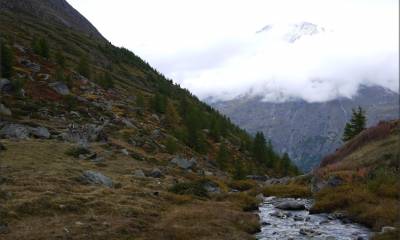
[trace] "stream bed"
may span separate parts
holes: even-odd
[[[310,214],[308,210],[312,205],[312,200],[287,198],[282,198],[268,197],[270,198],[265,198],[263,203],[259,208],[259,214],[262,224],[261,232],[256,235],[256,238],[260,240],[287,240],[291,239],[295,240],[300,239],[337,240],[368,240],[371,233],[369,229],[358,224],[340,220],[329,214]],[[282,206],[289,203],[296,205],[299,208],[304,210],[288,210],[282,209]],[[291,209],[290,207],[286,209]]]

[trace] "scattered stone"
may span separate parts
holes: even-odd
[[[218,185],[218,184],[215,183],[211,181],[209,181],[203,184],[203,188],[209,193],[220,193],[221,191],[221,190]]]
[[[304,218],[300,216],[294,216],[294,221],[304,221]]]
[[[270,212],[270,216],[271,216],[284,219],[285,218],[289,217],[290,215],[290,213],[282,211],[275,211],[271,213]]]
[[[31,133],[34,137],[42,139],[49,139],[51,135],[47,128],[43,127],[38,127],[36,128],[31,128]]]
[[[383,228],[382,226],[381,233],[385,233],[393,231],[397,230],[395,229],[397,228],[390,226],[384,226]]]
[[[258,200],[262,202],[264,200],[264,196],[263,193],[261,193],[257,195],[256,198]]]
[[[82,174],[81,179],[84,183],[95,185],[102,185],[108,187],[113,187],[113,183],[111,179],[101,173],[89,170],[90,171],[86,171]]]
[[[68,87],[65,83],[60,82],[56,82],[54,83],[50,83],[49,86],[55,91],[59,94],[62,95],[69,95],[70,93],[70,91]]]
[[[133,174],[135,176],[133,177],[142,178],[146,177],[144,172],[143,171],[139,169],[140,170],[135,170]]]
[[[0,115],[11,116],[12,114],[11,110],[2,104],[0,102]]]
[[[272,224],[267,222],[266,222],[262,222],[261,225],[264,226],[268,226]]]
[[[321,225],[327,224],[330,222],[327,220],[322,220],[322,221],[318,223]]]
[[[125,118],[122,118],[121,121],[123,123],[127,126],[126,127],[134,129],[138,128],[131,122],[131,121]]]
[[[265,184],[270,185],[275,185],[280,184],[284,185],[288,184],[291,179],[290,177],[285,177],[283,178],[272,178],[265,181]]]
[[[121,153],[127,156],[129,156],[129,151],[127,149],[123,149],[122,148]]]
[[[269,178],[268,176],[252,175],[247,175],[246,178],[251,180],[260,181],[264,182],[268,180]]]
[[[103,141],[103,142],[107,141],[107,137],[104,131],[103,130],[103,125],[87,124],[83,125],[71,124],[65,132],[61,134],[61,138],[66,141],[81,144],[88,145],[86,144],[90,142]]]
[[[214,174],[212,172],[208,171],[204,171],[204,176],[213,176]]]
[[[304,204],[297,201],[292,200],[288,200],[290,201],[287,201],[280,203],[276,205],[276,208],[283,210],[293,210],[291,211],[305,210],[305,206]]]
[[[325,240],[336,240],[336,237],[332,236],[329,236],[325,237]]]
[[[8,149],[1,143],[0,144],[0,151],[4,151]]]
[[[149,173],[149,177],[157,178],[161,178],[163,175],[160,169],[159,168],[155,168]]]
[[[6,234],[10,233],[10,228],[9,230],[8,224],[4,223],[3,223],[1,224],[0,225],[0,234]]]
[[[317,235],[320,235],[320,233],[316,232],[317,231],[311,229],[301,228],[299,232],[301,234],[309,237],[313,237]]]
[[[197,162],[196,159],[192,158],[193,159],[188,160],[179,156],[177,156],[171,160],[171,164],[172,163],[176,165],[181,168],[186,170],[191,169],[195,166],[196,166]]]
[[[14,89],[12,84],[11,83],[8,79],[3,79],[5,78],[1,79],[0,80],[0,92],[9,93],[11,93],[13,90]]]

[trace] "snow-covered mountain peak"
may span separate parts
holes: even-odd
[[[264,26],[261,30],[257,31],[257,34],[270,34],[274,33],[275,35],[279,35],[282,39],[290,43],[293,43],[305,36],[310,36],[326,32],[325,28],[313,23],[304,21],[299,23],[291,24],[271,24]]]

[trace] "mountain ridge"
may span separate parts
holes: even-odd
[[[341,138],[345,123],[351,117],[351,109],[360,105],[367,109],[368,126],[374,125],[381,120],[397,119],[399,115],[398,104],[398,94],[388,89],[378,86],[364,86],[359,89],[359,93],[351,99],[347,98],[340,98],[330,101],[318,103],[311,103],[301,100],[278,103],[270,102],[263,102],[262,97],[256,98],[237,99],[232,101],[210,103],[217,109],[231,118],[232,121],[248,130],[251,134],[261,130],[271,140],[274,147],[279,151],[288,152],[290,157],[304,170],[308,171],[317,166],[320,159],[333,151],[341,145]]]
[[[43,19],[45,21],[56,23],[63,26],[74,29],[101,40],[106,40],[97,29],[82,15],[77,11],[65,0],[20,0],[16,1],[0,0],[0,10],[6,10],[12,12],[17,12],[37,18]]]

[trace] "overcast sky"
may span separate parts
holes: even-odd
[[[311,102],[328,100],[341,96],[350,97],[356,94],[359,84],[378,84],[398,92],[399,84],[399,5],[398,0],[225,0],[112,0],[67,0],[91,21],[105,37],[115,45],[128,48],[149,62],[167,76],[202,98],[210,97],[226,100],[246,94],[258,94],[271,101],[301,98]],[[306,36],[293,43],[286,41],[287,35],[293,32],[294,25],[305,21],[318,25],[321,33],[311,36]],[[273,26],[269,31],[256,33],[266,25]]]

